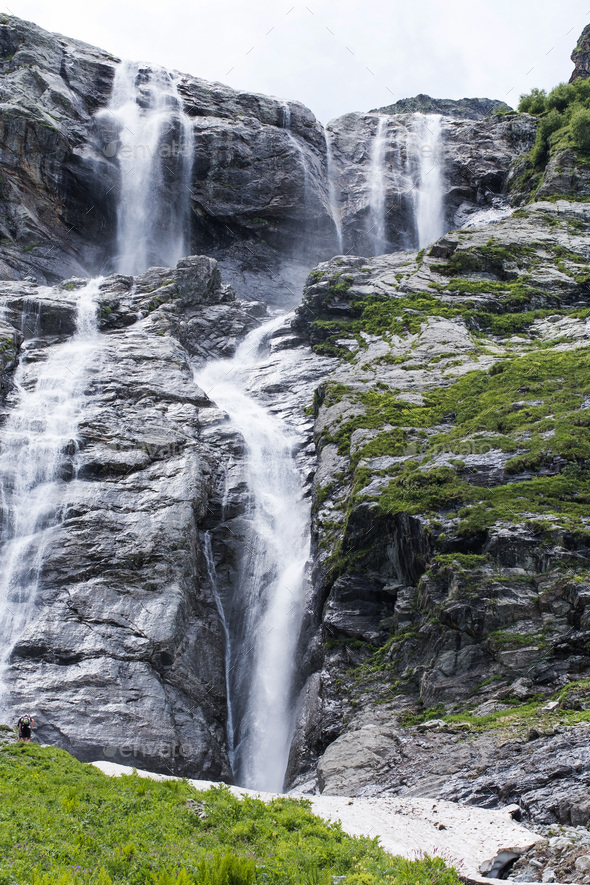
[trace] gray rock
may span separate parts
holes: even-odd
[[[585,79],[590,77],[590,26],[586,26],[579,38],[577,44],[572,53],[571,57],[575,67],[570,78],[570,82],[574,82],[577,79]]]
[[[389,114],[390,115],[404,113],[423,113],[440,114],[457,119],[465,119],[480,120],[490,116],[498,109],[506,109],[507,105],[503,101],[484,98],[466,98],[458,100],[436,99],[422,93],[412,98],[402,99],[390,105],[372,110],[371,113]]]
[[[226,282],[257,300],[292,303],[309,265],[338,251],[337,225],[341,220],[346,252],[371,253],[372,242],[367,233],[371,145],[377,119],[375,113],[347,115],[331,123],[327,133],[304,105],[238,91],[180,73],[177,86],[187,115],[193,119],[194,159],[191,187],[192,251],[206,252],[220,261]],[[0,75],[2,83],[3,146],[0,159],[12,186],[2,192],[0,219],[0,279],[51,282],[73,276],[92,275],[112,266],[120,176],[117,158],[112,154],[113,132],[107,120],[94,116],[108,101],[118,60],[106,52],[46,31],[12,16],[5,16],[0,42]],[[498,104],[483,98],[449,102],[421,97],[381,110],[388,115],[387,176],[388,238],[391,248],[412,247],[415,241],[412,188],[416,183],[416,156],[409,151],[406,174],[393,160],[406,149],[411,118],[405,111],[431,109],[445,113],[444,138],[447,228],[485,207],[503,204],[512,162],[531,147],[537,121],[525,116],[480,119]],[[327,136],[332,141],[331,181],[328,177]]]
[[[348,782],[358,791],[405,790],[480,804],[516,801],[530,818],[579,825],[585,823],[584,786],[589,764],[583,752],[575,772],[568,761],[584,741],[584,728],[560,737],[543,719],[562,714],[557,695],[569,681],[574,691],[569,702],[584,710],[587,704],[583,681],[590,665],[586,647],[588,594],[586,570],[590,555],[585,541],[570,534],[555,517],[544,547],[532,525],[504,520],[477,537],[457,536],[458,516],[452,513],[387,515],[378,505],[379,497],[405,461],[416,461],[419,470],[450,469],[476,487],[493,487],[530,478],[506,470],[508,453],[489,445],[484,434],[475,446],[467,439],[451,451],[440,451],[433,440],[453,427],[453,416],[434,429],[403,428],[408,442],[394,455],[379,455],[376,443],[392,430],[386,423],[363,422],[362,396],[379,388],[403,402],[422,406],[432,394],[473,369],[486,374],[498,359],[534,351],[539,340],[564,349],[585,346],[584,321],[566,314],[567,308],[588,303],[581,274],[589,216],[586,204],[541,202],[494,225],[492,241],[490,225],[449,233],[418,260],[412,253],[325,262],[312,273],[292,327],[314,347],[331,348],[335,330],[358,317],[357,298],[401,299],[439,290],[442,305],[461,303],[462,293],[453,291],[453,279],[478,280],[474,303],[501,309],[498,281],[516,281],[522,273],[535,282],[528,309],[546,308],[560,300],[560,313],[514,339],[488,335],[483,355],[474,346],[473,327],[463,320],[424,315],[419,330],[385,337],[367,336],[359,354],[342,361],[317,391],[315,431],[319,449],[314,526],[318,538],[316,579],[323,608],[320,623],[325,644],[316,701],[300,731],[316,742],[319,781],[325,791],[344,791]],[[540,714],[524,724],[507,768],[491,766],[500,750],[493,735],[482,763],[479,738],[460,744],[445,735],[443,712],[467,710],[471,716],[494,716],[536,697]],[[399,715],[417,717],[427,708],[445,755],[443,765],[437,745],[428,745],[438,764],[425,772],[420,744],[429,738],[429,723],[391,735],[391,721],[381,725],[380,706],[394,698],[420,701]],[[521,745],[540,752],[550,778],[538,780]],[[453,554],[477,553],[483,557],[478,569],[452,563]],[[563,581],[562,564],[572,555],[579,566],[576,582]],[[313,751],[302,758],[301,783],[314,778]],[[368,733],[386,761],[380,769],[364,743]],[[539,467],[540,476],[558,473],[565,466],[558,458]],[[540,399],[515,393],[514,401],[522,412]],[[440,552],[448,563],[434,580],[432,564]],[[555,254],[569,248],[571,265],[558,267]],[[463,770],[477,790],[455,786]],[[512,259],[532,243],[537,244],[527,258]],[[542,714],[540,698],[558,704]],[[342,427],[351,422],[350,446]]]
[[[415,192],[418,185],[418,163],[421,144],[413,134],[413,117],[405,113],[395,113],[386,108],[369,114],[350,113],[330,122],[328,128],[338,189],[346,254],[375,255],[374,226],[370,211],[370,179],[372,172],[372,148],[380,114],[386,114],[386,141],[384,167],[386,242],[379,251],[393,251],[417,248],[414,209]],[[449,116],[443,118],[441,151],[443,158],[445,225],[447,230],[465,223],[469,216],[487,207],[503,204],[499,197],[507,191],[513,166],[518,158],[533,146],[537,120],[526,115],[506,118],[462,119],[450,108]]]
[[[231,327],[239,340],[256,322],[222,285],[215,260],[196,256],[183,260],[177,269],[152,269],[135,280],[113,276],[102,281],[98,301],[103,330],[99,358],[91,365],[77,447],[70,455],[63,521],[50,528],[51,540],[44,559],[34,613],[13,649],[6,678],[10,708],[35,708],[38,739],[67,748],[82,760],[105,758],[182,774],[201,773],[215,779],[231,779],[225,734],[226,707],[223,636],[201,540],[218,468],[218,452],[201,439],[200,416],[212,403],[194,383],[189,351],[214,356],[226,348],[225,333]],[[75,280],[56,291],[6,282],[2,290],[7,313],[17,325],[34,316],[35,325],[29,333],[29,356],[73,332]],[[185,324],[199,321],[208,328],[208,344],[193,339]],[[12,326],[14,348],[23,338]]]

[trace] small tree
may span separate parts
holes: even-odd
[[[547,96],[545,90],[533,88],[529,94],[525,95],[521,95],[518,110],[522,113],[528,113],[534,115],[538,115],[544,112],[546,108],[546,102]]]

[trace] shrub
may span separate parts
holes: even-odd
[[[561,83],[547,95],[544,90],[534,89],[527,95],[521,96],[519,111],[528,113],[540,118],[535,143],[530,155],[531,166],[539,170],[544,169],[550,156],[566,148],[574,149],[583,154],[590,153],[590,81],[578,79],[573,83]]]
[[[547,104],[547,95],[545,90],[535,88],[527,95],[522,95],[519,104],[518,110],[523,113],[528,113],[534,115],[539,115],[545,111]]]
[[[571,119],[571,127],[573,140],[576,147],[583,152],[590,152],[590,110],[578,105],[573,113]]]

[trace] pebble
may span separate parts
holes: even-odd
[[[590,855],[582,855],[576,859],[575,864],[575,868],[580,872],[585,873],[590,872]]]

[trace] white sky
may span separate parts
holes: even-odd
[[[280,0],[195,0],[74,0],[0,0],[0,8],[52,30],[85,40],[121,57],[153,62],[211,80],[219,80],[241,90],[260,92],[306,103],[322,122],[351,110],[368,110],[423,91],[435,97],[456,98],[476,96],[503,99],[514,105],[519,95],[534,86],[549,88],[569,78],[572,68],[569,56],[583,27],[590,22],[590,0],[353,0],[304,0],[303,4]]]

